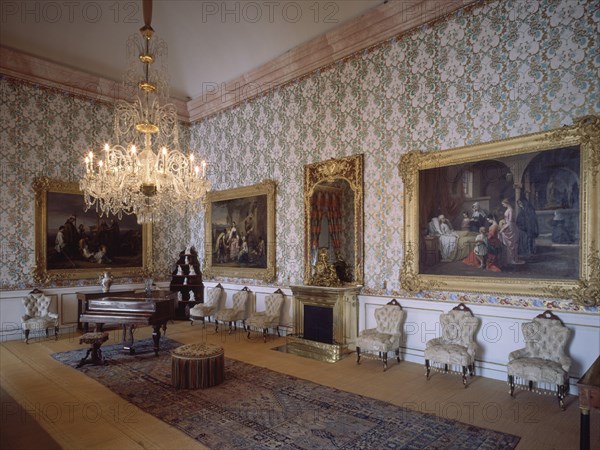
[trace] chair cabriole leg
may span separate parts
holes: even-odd
[[[509,375],[508,377],[509,389],[509,393],[511,397],[513,397],[515,385],[514,381],[514,377],[513,375]]]

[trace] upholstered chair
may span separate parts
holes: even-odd
[[[394,351],[398,364],[400,361],[400,349],[403,333],[403,324],[405,317],[405,312],[395,298],[385,305],[376,309],[374,313],[377,326],[373,328],[362,330],[356,340],[357,364],[360,364],[361,356],[374,357],[383,361],[383,370],[387,371],[387,362],[388,352]]]
[[[30,332],[31,330],[36,331],[45,330],[46,336],[48,336],[48,329],[53,326],[55,333],[55,339],[58,340],[59,322],[59,314],[48,311],[51,299],[38,289],[35,289],[22,299],[23,304],[25,309],[25,313],[22,317],[22,329],[25,335],[25,342],[28,343]]]
[[[526,386],[531,392],[536,382],[535,391],[539,393],[547,392],[549,386],[555,387],[560,407],[564,410],[564,398],[569,389],[569,370],[571,366],[571,358],[565,354],[565,347],[571,331],[565,326],[559,318],[550,311],[546,311],[534,318],[532,322],[522,323],[522,330],[526,347],[509,353],[509,362],[507,367],[508,381],[510,387],[509,394],[513,396],[516,380],[517,386]]]
[[[247,337],[250,338],[251,329],[259,330],[262,331],[263,337],[263,341],[266,342],[268,331],[271,328],[276,330],[279,337],[280,335],[279,326],[281,313],[284,303],[284,293],[279,289],[273,293],[265,296],[265,311],[251,313],[246,322]]]
[[[210,323],[210,317],[215,315],[219,309],[221,309],[225,295],[225,292],[221,284],[217,284],[215,287],[208,289],[207,296],[205,303],[199,303],[190,309],[189,316],[192,326],[195,320],[201,320],[204,327],[206,318]]]
[[[215,316],[215,324],[216,322],[215,332],[218,332],[219,321],[225,323],[229,323],[229,334],[235,329],[237,330],[237,322],[240,321],[245,329],[245,320],[247,316],[247,307],[251,292],[246,286],[241,290],[232,295],[233,304],[231,308],[224,308],[218,311]]]
[[[427,341],[425,353],[426,376],[429,380],[431,367],[448,372],[450,367],[451,371],[461,373],[464,387],[467,388],[467,370],[471,377],[474,376],[475,366],[475,358],[478,347],[475,341],[475,335],[480,322],[479,318],[475,317],[470,309],[461,303],[447,313],[440,315],[440,321],[442,336]],[[453,369],[456,367],[461,368],[460,372]]]

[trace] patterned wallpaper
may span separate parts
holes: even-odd
[[[303,227],[302,182],[304,164],[360,153],[365,153],[365,293],[395,295],[400,288],[398,277],[402,261],[402,186],[397,167],[401,155],[410,150],[441,150],[560,127],[581,116],[600,113],[600,100],[597,81],[600,77],[599,37],[600,13],[597,0],[525,0],[519,1],[486,2],[455,13],[443,21],[420,28],[191,126],[190,142],[209,162],[209,176],[215,190],[251,185],[270,178],[278,182],[276,227],[278,284],[301,284],[303,271]],[[108,106],[5,79],[0,80],[2,157],[0,283],[3,288],[29,286],[33,257],[33,194],[29,183],[34,175],[42,174],[75,180],[81,169],[78,164],[84,148],[109,138],[111,111]],[[204,238],[203,215],[196,215],[187,223],[175,220],[154,229],[157,276],[167,277],[176,253],[191,242],[202,253]],[[440,293],[424,295],[436,298],[544,307],[544,300]],[[555,302],[558,308],[579,309],[565,302]]]

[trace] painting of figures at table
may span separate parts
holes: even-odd
[[[240,267],[267,268],[267,194],[215,202],[211,203],[212,235],[212,265],[222,267]]]
[[[63,269],[79,269],[129,267],[143,267],[142,226],[138,224],[135,216],[123,216],[121,220],[116,217],[100,217],[92,208],[86,212],[84,208],[83,195],[57,192],[48,192],[47,199],[46,261],[48,270]]]
[[[419,171],[420,273],[424,274],[574,280],[579,277],[580,153],[578,146],[521,154]]]

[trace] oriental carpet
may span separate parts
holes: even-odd
[[[79,370],[141,409],[189,435],[205,446],[222,449],[379,449],[386,448],[409,449],[513,449],[519,441],[519,437],[403,408],[386,402],[339,390],[231,359],[225,359],[225,381],[220,385],[202,390],[177,390],[171,386],[171,366],[170,351],[182,344],[166,338],[161,340],[161,351],[158,357],[154,356],[151,338],[136,343],[137,355],[122,354],[120,345],[103,346],[103,354],[108,363],[102,366],[85,365]],[[53,358],[74,368],[87,350],[82,349],[52,354]]]

